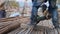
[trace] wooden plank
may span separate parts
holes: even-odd
[[[19,23],[15,22],[17,23],[12,23],[9,25],[1,29],[0,30],[0,34],[3,34],[4,32],[4,34],[9,32],[10,31],[15,29],[16,28],[20,27],[20,23]]]
[[[12,21],[20,19],[20,17],[11,17],[9,18],[0,18],[0,22],[3,22]]]
[[[54,28],[50,28],[46,26],[37,25],[37,27],[36,25],[34,29],[37,30],[41,30],[48,29],[52,29]],[[29,25],[23,23],[22,25],[21,23],[21,28],[28,28]]]
[[[0,29],[1,29],[13,23],[0,23]]]

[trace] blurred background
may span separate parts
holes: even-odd
[[[12,30],[12,27],[14,29],[15,26],[16,26],[16,29],[18,25],[20,27],[21,24],[24,23],[27,24],[27,23],[30,23],[31,10],[32,10],[32,1],[31,0],[0,0],[0,18],[5,18],[5,19],[0,19],[0,22],[2,22],[0,23],[0,26],[2,26],[0,27],[0,34],[1,32],[3,33],[3,32],[5,32],[10,29],[9,28]],[[40,23],[36,25],[41,25],[41,26],[44,26],[44,27],[47,26],[47,27],[52,28],[53,27],[53,24],[52,21],[51,21],[52,19],[49,19],[49,20],[40,21]],[[60,23],[60,0],[57,0],[58,12],[59,13],[59,23]],[[16,33],[15,34],[21,31],[21,28],[15,30],[10,32],[10,34]],[[38,9],[38,14],[39,16],[44,15],[42,14],[42,9],[40,8]],[[14,17],[14,18],[10,18],[10,17]],[[43,33],[42,31],[38,31]],[[11,27],[10,25],[12,25]],[[7,27],[6,29],[5,27]],[[11,24],[9,25],[9,24]],[[1,28],[1,27],[3,27]],[[2,32],[2,31],[4,31]],[[18,17],[17,16],[18,16]],[[22,17],[22,18],[21,18]],[[24,17],[25,17],[25,18]],[[24,25],[24,24],[23,24]],[[5,25],[6,25],[6,26]],[[8,26],[8,27],[7,26]],[[4,28],[5,28],[5,29]],[[26,31],[25,31],[26,32]]]
[[[4,4],[5,2],[4,7],[6,10],[6,14],[7,12],[6,17],[13,17],[17,15],[18,16],[30,16],[31,14],[32,5],[32,1],[30,0],[0,0],[0,6],[3,2]],[[57,0],[57,5],[60,10],[60,0]],[[39,11],[41,12],[40,8]]]

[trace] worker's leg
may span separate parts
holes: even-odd
[[[58,19],[58,14],[57,10],[53,10],[52,13],[52,20],[53,24],[55,27],[56,28],[60,27],[59,26]]]
[[[49,11],[52,15],[52,22],[55,27],[55,28],[57,31],[60,27],[59,28],[58,16],[57,8],[56,4],[56,0],[49,0]],[[58,32],[58,34],[59,34],[59,33]]]
[[[37,15],[38,9],[41,5],[42,3],[48,1],[46,0],[41,0],[39,3],[39,0],[32,0],[33,6],[32,7],[31,18],[31,23],[32,25],[36,25],[37,23]],[[44,18],[45,18],[45,17],[44,16]]]
[[[38,10],[40,6],[42,3],[43,2],[37,2],[37,0],[32,0],[33,6],[32,7],[31,18],[31,23],[29,24],[36,25],[37,21],[37,16]]]
[[[59,34],[59,31],[58,31],[60,27],[59,26],[58,18],[58,14],[57,10],[52,10],[52,22],[55,27],[55,28]]]
[[[36,6],[38,7],[34,6],[33,6],[31,14],[31,24],[34,25],[36,24],[37,20],[37,16],[38,8],[40,7]]]
[[[50,3],[49,10],[49,11],[52,15],[52,20],[53,24],[55,27],[55,28],[59,27],[58,19],[58,15],[56,3],[56,0],[49,0],[49,5]]]
[[[53,10],[52,15],[52,22],[55,27],[55,29],[59,32],[58,30],[60,29],[58,19],[58,14],[57,10]]]

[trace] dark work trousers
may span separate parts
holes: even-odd
[[[0,18],[5,18],[6,17],[6,13],[5,10],[0,10]]]
[[[58,19],[58,15],[56,3],[56,0],[45,0],[49,2],[49,5],[48,10],[50,14],[52,14],[50,17],[52,18],[52,22],[55,27],[55,28],[59,27]],[[40,20],[37,19],[37,16],[38,10],[42,3],[45,3],[43,2],[38,2],[38,0],[34,0],[33,2],[32,0],[33,6],[32,6],[31,19],[31,23],[32,25],[36,25],[39,21],[44,20],[47,18],[44,16],[41,17]],[[38,20],[38,21],[37,22],[37,20]]]

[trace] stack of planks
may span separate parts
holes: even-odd
[[[13,17],[9,18],[1,18],[0,21],[0,34],[4,34],[8,33],[8,32],[13,30],[19,27],[20,27],[20,21],[17,19],[20,19],[20,17]]]
[[[8,33],[8,34],[57,34],[56,30],[55,29],[51,29],[51,28],[44,26],[40,26],[38,25],[34,28],[21,28],[21,27],[13,31]],[[25,25],[26,25],[26,24],[25,23]],[[49,33],[47,33],[47,32],[48,32]]]
[[[9,34],[57,34],[57,30],[52,28],[54,27],[51,21],[51,18],[50,20],[46,20],[42,21],[38,24],[37,25],[34,29],[32,28],[33,29],[27,28],[26,30],[26,24],[31,20],[28,18],[23,18],[20,20],[22,24],[21,23],[21,27],[15,30],[8,33]],[[60,10],[58,10],[59,16],[60,19]],[[25,21],[24,22],[24,20],[25,20]],[[60,23],[60,22],[59,21],[59,23]]]

